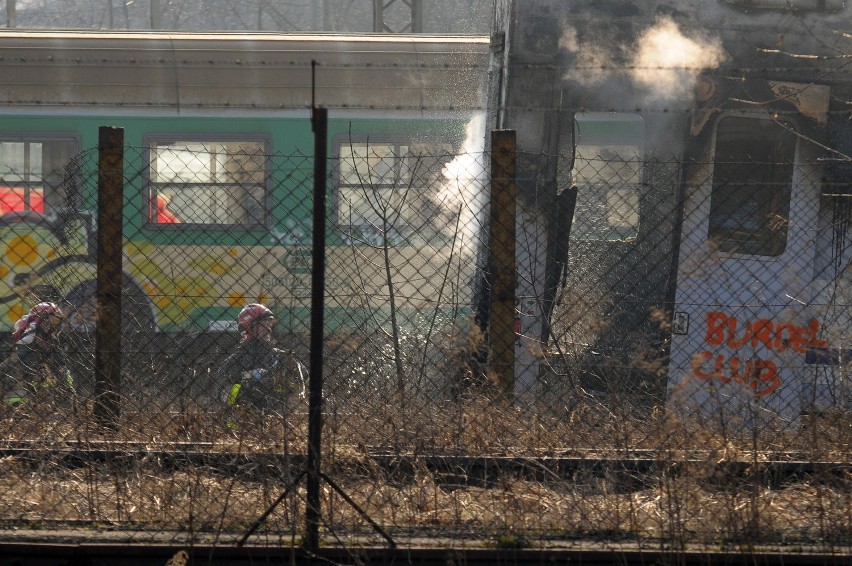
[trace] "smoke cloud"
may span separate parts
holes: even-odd
[[[640,34],[633,45],[613,45],[604,41],[581,41],[576,29],[569,27],[563,30],[560,40],[560,47],[574,55],[574,66],[565,78],[586,86],[596,86],[611,78],[615,72],[626,73],[631,81],[646,92],[648,97],[660,100],[680,99],[691,94],[697,76],[704,70],[716,68],[725,60],[725,53],[719,39],[709,37],[700,32],[685,33],[671,18],[659,18],[654,25]]]
[[[451,218],[458,218],[460,237],[458,243],[459,249],[470,252],[474,249],[481,225],[485,199],[484,189],[486,181],[486,174],[484,154],[485,128],[485,115],[479,112],[466,124],[465,139],[457,156],[451,161],[445,164],[442,170],[443,182],[436,195],[436,200]]]
[[[659,97],[669,99],[684,97],[691,92],[696,78],[701,71],[718,67],[726,57],[719,39],[704,38],[698,35],[690,37],[684,34],[674,21],[666,17],[658,20],[655,26],[647,30],[640,36],[635,54],[631,62],[631,76],[637,84]]]
[[[574,54],[575,58],[575,65],[573,70],[567,74],[565,78],[587,86],[595,86],[600,84],[609,76],[614,63],[613,57],[602,44],[580,41],[576,29],[568,26],[563,32],[559,42],[560,48]]]

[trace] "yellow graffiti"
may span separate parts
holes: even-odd
[[[191,261],[189,265],[190,269],[220,276],[230,272],[234,266],[227,264],[232,262],[221,261],[226,258],[221,258],[214,256],[202,256]]]
[[[159,311],[158,318],[165,323],[179,325],[191,320],[205,309],[222,301],[230,307],[240,307],[248,302],[244,293],[235,290],[223,298],[223,292],[217,289],[222,280],[222,276],[226,276],[241,268],[239,258],[242,252],[236,247],[226,248],[223,254],[203,253],[195,257],[185,258],[176,265],[170,265],[166,270],[158,259],[161,255],[157,249],[148,244],[128,244],[126,248],[129,258],[131,274],[138,280]]]
[[[161,270],[156,265],[149,261],[140,259],[141,260],[133,260],[132,263],[133,266],[141,276],[151,279],[156,279],[162,275]]]
[[[27,311],[22,304],[18,303],[9,307],[6,316],[9,321],[15,322],[19,319],[26,314]]]
[[[5,255],[8,262],[14,266],[31,265],[38,259],[38,246],[36,241],[32,236],[26,235],[21,235],[13,238],[9,241]]]
[[[129,256],[138,255],[148,256],[156,249],[154,245],[149,243],[138,243],[134,244],[130,244],[126,246],[126,251]]]

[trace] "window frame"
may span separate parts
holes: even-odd
[[[66,131],[38,132],[0,131],[0,143],[21,143],[30,144],[35,143],[70,142],[71,146],[70,158],[72,159],[80,154],[82,150],[81,136],[76,132]],[[40,213],[31,210],[20,211],[16,213],[29,213],[33,212],[47,216],[57,209],[68,208],[64,206],[51,206],[47,189],[55,190],[65,179],[54,185],[44,181],[44,176],[41,183],[43,192],[44,212]],[[82,203],[82,195],[76,190],[71,203],[74,208],[80,207]],[[27,194],[31,190],[33,182],[21,180],[21,184],[25,184]],[[29,207],[29,201],[26,206]]]
[[[641,212],[647,152],[647,127],[645,118],[638,112],[577,112],[572,119],[573,137],[571,183],[578,187],[578,199],[572,223],[572,239],[588,242],[611,242],[628,241],[639,237],[643,220]],[[577,148],[583,146],[603,148],[632,147],[637,149],[636,159],[626,158],[619,151],[618,156],[623,167],[636,163],[636,183],[622,181],[618,183],[578,181],[578,175],[583,170],[576,165],[579,159]],[[613,223],[617,210],[612,206],[619,198],[627,205],[629,200],[617,195],[624,191],[629,191],[634,200],[632,213],[636,218],[635,223]],[[605,207],[605,214],[602,218],[607,226],[598,226],[582,216],[585,209],[593,209],[594,199],[598,199]],[[582,132],[582,122],[596,125],[590,132]],[[594,195],[582,194],[584,187],[591,189]],[[590,163],[595,161],[595,157],[582,159]]]
[[[746,247],[741,242],[732,238],[720,238],[714,231],[714,198],[717,194],[717,170],[719,166],[718,151],[718,136],[719,126],[723,121],[731,119],[736,120],[759,121],[766,123],[773,123],[777,121],[770,116],[760,114],[726,113],[717,118],[713,125],[712,146],[712,166],[709,177],[709,196],[707,206],[707,226],[704,234],[707,241],[718,247],[720,253],[736,256],[767,260],[777,259],[783,255],[789,246],[789,226],[783,227],[783,241],[779,237],[776,244],[771,240],[746,242]],[[784,192],[786,196],[786,221],[789,222],[793,204],[793,195],[800,140],[793,122],[783,122],[786,126],[792,130],[790,134],[794,139],[791,153],[790,174],[784,186]],[[750,231],[757,236],[762,232],[773,232],[771,227],[761,224],[757,229]],[[772,214],[780,209],[774,204],[783,196],[777,193],[771,196]],[[771,253],[761,250],[766,247]],[[724,229],[718,226],[716,232]]]
[[[343,182],[342,149],[350,144],[391,145],[397,150],[404,146],[409,148],[409,152],[406,157],[417,156],[410,151],[411,147],[421,145],[434,146],[435,152],[427,157],[437,158],[445,151],[448,159],[454,157],[454,150],[456,146],[453,142],[434,135],[423,135],[409,136],[397,134],[360,134],[356,135],[342,134],[333,138],[334,180],[332,204],[333,223],[336,229],[345,233],[350,233],[356,231],[368,231],[373,228],[368,224],[352,224],[341,219],[342,195],[342,189],[357,186],[353,184]],[[416,180],[399,186],[388,183],[380,183],[372,185],[380,189],[395,190],[411,190],[416,191],[420,189],[429,190],[435,188],[431,186],[417,186]],[[404,226],[393,226],[391,232],[403,235],[409,235],[417,230],[418,226],[405,220]]]
[[[148,133],[143,137],[144,181],[145,185],[142,190],[143,200],[140,210],[144,228],[161,231],[184,230],[188,231],[255,230],[265,230],[269,228],[272,216],[271,197],[271,176],[272,172],[271,155],[272,137],[264,134],[202,133]],[[175,185],[175,183],[155,183],[153,179],[152,154],[156,145],[177,142],[215,144],[241,142],[259,143],[264,154],[263,182],[260,188],[263,195],[258,201],[263,207],[262,217],[258,222],[238,223],[170,222],[155,222],[151,214],[151,206],[161,189],[158,185]],[[218,183],[185,183],[181,185],[201,188],[213,186],[217,188],[242,185],[238,183]]]

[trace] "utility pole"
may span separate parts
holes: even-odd
[[[374,20],[373,31],[376,33],[421,33],[423,30],[423,0],[374,0]],[[391,28],[388,22],[388,17],[393,9],[399,10],[399,5],[404,5],[403,10],[407,8],[410,15],[409,21],[400,28],[396,29]]]
[[[16,0],[7,0],[7,27],[11,29],[16,28]]]

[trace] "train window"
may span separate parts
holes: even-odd
[[[225,141],[180,139],[174,140],[149,141],[150,170],[149,175],[150,187],[148,203],[148,219],[150,223],[161,225],[173,224],[214,225],[263,225],[266,215],[266,145],[263,141],[241,140]]]
[[[53,208],[72,205],[68,200],[71,194],[66,183],[66,168],[74,155],[78,146],[76,139],[72,137],[40,138],[5,138],[0,134],[0,214],[29,211],[43,213],[50,212]]]
[[[639,225],[639,191],[641,186],[644,145],[644,123],[640,116],[630,114],[608,113],[578,113],[575,117],[575,143],[573,168],[571,174],[572,182],[579,188],[571,236],[583,240],[620,240],[636,237]]]
[[[794,159],[797,139],[791,127],[772,120],[746,117],[725,117],[717,124],[708,234],[708,238],[716,243],[721,251],[735,253],[768,256],[779,256],[786,247]]]
[[[356,227],[363,230],[392,231],[399,233],[407,233],[418,229],[434,217],[434,204],[430,200],[432,193],[425,188],[432,186],[435,177],[447,160],[440,158],[452,150],[448,144],[413,143],[409,141],[356,141],[346,139],[340,141],[337,149],[338,171],[336,202],[337,225],[344,227]]]

